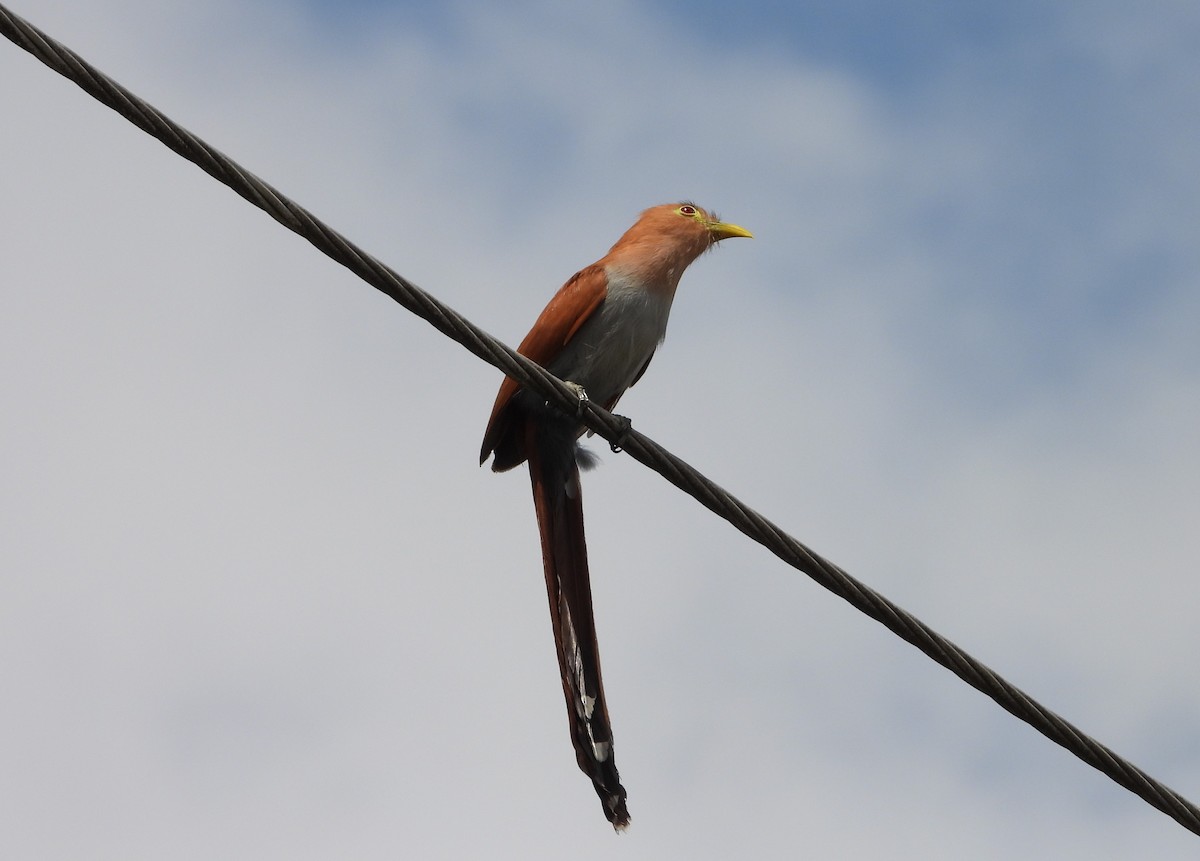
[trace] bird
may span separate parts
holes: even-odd
[[[501,383],[481,444],[480,466],[491,456],[493,472],[504,472],[528,462],[557,656],[577,765],[592,781],[607,819],[619,833],[630,823],[626,797],[615,762],[612,731],[602,682],[583,523],[580,471],[594,465],[594,455],[577,443],[585,430],[578,415],[565,414],[508,376]],[[640,380],[665,334],[669,313],[682,273],[694,260],[722,239],[753,236],[747,229],[723,221],[691,201],[647,208],[602,258],[575,273],[550,300],[517,350],[570,385],[582,400],[591,400],[611,411],[626,390]]]

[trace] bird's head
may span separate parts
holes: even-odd
[[[647,280],[655,280],[659,272],[669,278],[673,287],[682,271],[701,254],[723,239],[734,237],[752,237],[751,232],[735,224],[723,222],[716,216],[690,201],[656,206],[645,210],[639,219],[618,241],[609,252],[609,259],[636,266]]]
[[[643,214],[643,218],[660,210],[665,210],[667,215],[666,222],[674,222],[674,227],[679,228],[679,219],[682,219],[683,231],[700,236],[707,235],[710,246],[723,239],[734,237],[754,238],[751,232],[735,224],[722,222],[716,214],[707,211],[691,202],[684,202],[677,204],[669,204],[648,210]]]
[[[689,201],[667,204],[652,207],[644,211],[639,219],[621,239],[632,238],[652,239],[661,242],[676,242],[686,245],[702,245],[701,251],[723,239],[734,237],[752,238],[751,232],[735,224],[722,222],[718,216]]]

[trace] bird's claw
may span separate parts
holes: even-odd
[[[578,399],[577,412],[577,417],[582,418],[585,410],[585,406],[590,400],[583,386],[577,383],[570,381],[564,381],[565,385],[575,393]]]
[[[632,422],[628,417],[614,414],[614,418],[620,423],[621,429],[614,441],[610,442],[610,450],[614,453],[621,453],[628,435],[632,428]],[[571,381],[564,381],[565,385],[578,396],[577,418],[582,419],[584,415],[586,404],[591,401],[582,385]],[[586,433],[590,437],[594,432],[589,428]]]
[[[632,423],[629,418],[621,415],[614,414],[614,418],[620,422],[622,428],[614,440],[610,442],[610,450],[615,454],[621,453],[629,433],[632,429]]]

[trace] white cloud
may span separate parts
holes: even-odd
[[[525,479],[476,470],[475,452],[497,376],[13,47],[0,48],[4,313],[0,318],[0,447],[3,688],[0,805],[9,812],[0,843],[12,857],[608,856],[1069,857],[1180,857],[1195,838],[1111,784],[620,456],[588,476],[589,527],[608,691],[635,827],[617,841],[573,763],[554,668]],[[536,4],[459,8],[449,34],[425,30],[394,8],[368,34],[347,27],[335,44],[297,7],[44,1],[33,21],[485,327],[514,343],[558,282],[603,251],[643,205],[689,195],[757,233],[700,261],[685,280],[667,344],[623,407],[636,423],[749,502],[1185,795],[1200,796],[1194,675],[1197,536],[1196,176],[1195,121],[1177,108],[1199,73],[1179,34],[1197,15],[1175,6],[1176,27],[1129,26],[1129,15],[1081,11],[971,56],[901,103],[863,78],[779,50],[713,52],[696,33],[632,2],[580,12]],[[1091,74],[1043,80],[1057,51]]]

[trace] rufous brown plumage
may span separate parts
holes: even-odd
[[[492,469],[500,473],[528,461],[540,537],[552,624],[573,743],[579,768],[592,780],[607,818],[618,831],[629,825],[626,795],[615,764],[611,727],[602,682],[584,535],[577,442],[584,429],[577,419],[548,406],[543,399],[506,377],[501,385],[482,442],[480,464],[493,456]],[[548,303],[517,351],[579,388],[582,394],[611,410],[625,391],[641,377],[665,334],[670,308],[683,271],[701,254],[723,238],[752,236],[742,227],[722,222],[691,202],[648,208],[600,260],[574,274]]]

